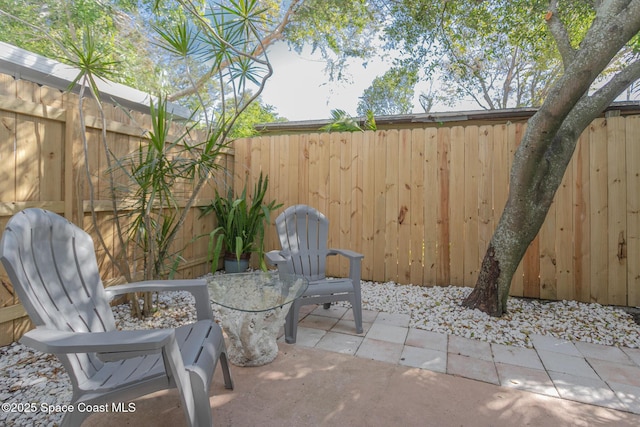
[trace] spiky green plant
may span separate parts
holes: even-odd
[[[203,216],[214,212],[218,225],[209,235],[209,252],[212,263],[212,270],[216,271],[221,254],[233,254],[239,262],[241,255],[257,251],[261,268],[266,271],[266,264],[264,260],[264,241],[265,225],[270,223],[270,217],[271,213],[282,206],[274,200],[268,203],[264,203],[264,199],[268,185],[268,176],[263,178],[262,172],[254,187],[253,196],[249,201],[246,184],[239,196],[234,196],[233,189],[229,189],[225,197],[221,196],[216,189],[215,200],[209,205],[201,208]]]

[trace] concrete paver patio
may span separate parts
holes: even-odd
[[[300,323],[298,331],[298,344],[385,362],[450,374],[506,387],[519,389],[589,404],[640,414],[640,349],[621,348],[581,342],[574,343],[549,336],[536,335],[531,337],[534,349],[493,344],[452,335],[441,334],[409,328],[409,315],[365,312],[365,334],[339,339],[338,335],[350,336],[348,327],[351,317],[351,311],[344,307],[334,306],[327,310],[312,306]],[[350,342],[348,352],[342,342]]]
[[[408,316],[366,311],[363,335],[355,334],[350,310],[341,307],[323,308],[309,307],[299,325],[297,343],[289,346],[280,337],[278,357],[273,363],[253,368],[231,367],[236,387],[233,391],[224,390],[220,369],[216,370],[210,401],[216,426],[469,426],[640,426],[640,350],[570,342],[544,336],[533,337],[534,349],[492,344],[410,328]],[[137,400],[135,414],[101,414],[90,417],[85,425],[94,426],[127,425],[184,425],[184,417],[175,391],[156,393]]]

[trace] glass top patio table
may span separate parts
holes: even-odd
[[[208,280],[209,299],[214,303],[232,309],[247,312],[259,312],[271,310],[291,303],[305,292],[308,286],[308,280],[304,277],[281,273],[277,271],[256,271],[255,272],[224,274],[215,275]]]

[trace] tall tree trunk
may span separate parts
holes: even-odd
[[[500,316],[507,311],[507,301],[512,278],[527,249],[542,226],[576,145],[579,132],[575,136],[555,143],[551,144],[542,161],[535,160],[523,142],[517,150],[511,172],[512,180],[508,201],[484,257],[476,286],[462,305],[471,308],[477,308],[493,316]]]
[[[606,0],[598,3],[595,19],[577,49],[572,48],[567,31],[558,17],[557,0],[550,0],[550,9],[545,18],[562,56],[565,70],[563,74],[551,89],[542,107],[529,121],[527,129],[515,155],[510,177],[510,190],[507,203],[484,258],[475,288],[462,304],[467,307],[479,309],[493,316],[500,316],[506,312],[508,296],[513,275],[526,250],[539,231],[542,225],[574,151],[577,139],[584,129],[621,93],[632,83],[640,77],[640,60],[631,61],[594,94],[588,95],[589,88],[625,44],[640,31],[640,0]]]

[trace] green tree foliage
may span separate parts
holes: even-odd
[[[417,72],[406,68],[392,68],[383,75],[375,78],[370,87],[366,89],[361,97],[357,107],[357,115],[365,115],[367,111],[371,111],[376,115],[408,114],[412,111],[413,103],[414,88],[418,79]]]
[[[91,28],[103,51],[109,51],[109,60],[118,63],[118,73],[109,77],[113,80],[146,92],[166,94],[168,101],[176,102],[193,109],[204,102],[208,104],[221,99],[222,89],[207,58],[192,55],[185,59],[178,52],[188,46],[173,46],[173,50],[165,50],[162,45],[179,42],[179,38],[195,30],[195,26],[177,27],[173,23],[184,22],[184,7],[206,14],[211,5],[220,3],[224,7],[239,9],[246,3],[255,14],[241,19],[251,19],[260,39],[253,47],[252,55],[260,55],[277,41],[286,41],[294,49],[299,51],[309,44],[326,58],[329,78],[348,78],[344,71],[347,58],[356,56],[364,60],[375,53],[372,44],[380,20],[376,18],[378,12],[365,0],[255,0],[251,1],[227,0],[222,1],[134,0],[0,0],[0,40],[54,59],[69,57],[60,41],[66,39],[76,44],[82,37],[82,28]],[[188,48],[196,52],[199,46],[193,45]],[[175,62],[176,56],[183,58]]]
[[[383,22],[380,10],[372,6],[371,2],[364,0],[306,0],[297,2],[298,6],[290,23],[284,29],[283,38],[299,53],[305,45],[310,44],[314,51],[318,50],[326,61],[326,70],[330,79],[342,79],[347,78],[345,71],[346,61],[350,58],[362,58],[365,62],[371,57],[380,53],[375,43],[377,33]]]
[[[484,1],[444,0],[254,0],[260,15],[253,18],[262,37],[256,49],[268,49],[276,41],[284,41],[299,52],[308,44],[325,58],[328,79],[352,79],[346,67],[348,58],[360,58],[364,64],[372,57],[393,56],[395,63],[391,73],[412,80],[415,72],[419,82],[430,82],[431,89],[420,96],[426,109],[436,100],[450,104],[469,98],[483,109],[542,105],[550,86],[563,69],[558,51],[541,18],[547,12],[548,2],[544,0],[488,0]],[[100,43],[111,46],[111,60],[122,63],[116,80],[144,91],[157,94],[161,88],[170,100],[192,108],[201,102],[195,97],[219,98],[219,85],[205,61],[175,64],[167,53],[159,48],[151,27],[161,27],[181,19],[182,13],[177,0],[167,0],[152,14],[155,0],[60,0],[24,1],[0,0],[0,39],[47,56],[64,57],[63,49],[51,40],[64,36],[78,41],[78,29],[88,25],[99,37]],[[577,43],[587,29],[594,12],[590,2],[562,0],[558,7],[567,18],[571,43]],[[393,99],[405,99],[404,95],[392,90],[390,76],[382,75],[363,95],[363,101],[373,97],[380,101],[386,90]],[[609,73],[622,67],[633,50],[632,43],[613,60]],[[209,1],[192,2],[199,9]],[[223,4],[232,5],[238,1],[226,0]],[[194,81],[184,79],[189,73]],[[606,71],[600,81],[606,81]]]
[[[237,119],[229,134],[229,138],[233,139],[251,137],[259,134],[261,130],[254,127],[258,124],[278,122],[286,121],[286,119],[279,117],[273,106],[265,105],[257,101],[248,106]]]
[[[0,40],[53,59],[60,60],[71,56],[65,45],[81,43],[84,28],[91,28],[101,52],[107,53],[109,62],[118,63],[117,72],[109,77],[113,80],[152,93],[157,93],[160,87],[158,76],[159,66],[154,60],[157,50],[150,42],[148,28],[146,28],[143,14],[148,10],[150,1],[112,0],[105,1],[89,0],[0,0]]]
[[[519,1],[497,0],[488,1],[438,0],[401,0],[391,2],[392,22],[385,30],[388,42],[387,47],[402,50],[406,55],[398,61],[404,65],[419,66],[425,79],[438,78],[442,83],[440,97],[454,103],[462,98],[474,100],[480,107],[488,109],[539,105],[543,101],[549,87],[560,71],[561,63],[557,50],[540,17],[546,12],[547,1]],[[576,10],[577,24],[583,21],[583,11]]]
[[[439,81],[433,91],[422,95],[424,99],[436,99],[452,105],[462,99],[472,99],[480,108],[491,109],[542,105],[550,87],[562,71],[562,62],[557,48],[542,19],[548,11],[549,2],[545,0],[523,1],[497,0],[477,1],[455,0],[383,0],[374,2],[380,8],[386,8],[389,17],[384,28],[385,48],[398,50],[403,54],[396,59],[398,67],[419,66],[422,81]],[[567,17],[567,29],[571,43],[577,43],[585,33],[594,15],[591,2],[561,0],[557,8]],[[613,62],[609,72],[615,71],[617,65],[625,62],[627,51],[623,50]]]

